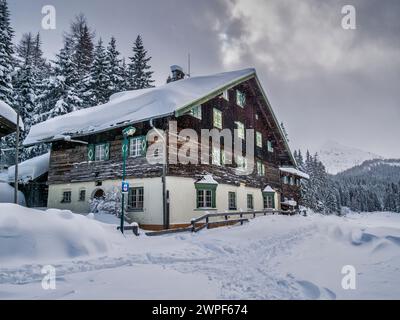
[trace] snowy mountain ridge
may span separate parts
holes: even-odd
[[[338,143],[334,141],[328,141],[319,149],[318,154],[320,159],[325,166],[328,173],[331,174],[336,174],[338,173],[359,165],[368,160],[378,159],[382,160],[384,159],[382,156],[366,151],[356,148],[349,147]]]

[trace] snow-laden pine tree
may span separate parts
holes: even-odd
[[[46,118],[50,118],[81,109],[83,102],[76,87],[79,76],[77,72],[76,64],[74,62],[71,54],[72,50],[72,44],[67,38],[65,41],[64,48],[61,49],[59,54],[57,54],[55,63],[55,76],[49,79],[47,88],[48,98],[52,100],[51,106],[53,106],[46,114]]]
[[[94,42],[95,34],[88,25],[87,18],[82,14],[75,17],[70,26],[70,31],[65,36],[65,42],[71,43],[69,51],[70,57],[76,69],[76,73],[77,77],[76,81],[75,90],[82,100],[81,106],[85,108],[92,106],[91,96],[89,92],[90,88],[88,85],[91,69],[94,59]]]
[[[13,94],[12,77],[12,73],[14,68],[13,63],[13,53],[14,53],[12,41],[13,35],[14,34],[10,24],[10,13],[8,8],[8,4],[6,0],[0,0],[0,100],[4,102],[13,107],[14,107]]]
[[[109,81],[106,95],[108,98],[113,94],[122,91],[126,90],[125,83],[125,77],[124,73],[125,71],[123,68],[122,61],[120,58],[120,54],[117,50],[116,45],[116,40],[113,36],[109,43],[107,48],[106,59],[106,67],[107,65],[106,73],[108,77]]]
[[[88,91],[90,96],[91,105],[94,106],[100,104],[106,103],[109,99],[110,89],[111,84],[108,70],[109,68],[106,51],[104,47],[101,38],[95,48],[94,60],[91,69],[90,74],[87,80],[86,84],[89,89]]]
[[[149,64],[151,57],[149,57],[145,49],[143,44],[142,37],[138,35],[134,44],[133,49],[134,55],[129,58],[130,62],[128,66],[129,72],[129,90],[134,90],[153,87],[153,82],[152,77],[153,71],[151,71],[151,67]]]

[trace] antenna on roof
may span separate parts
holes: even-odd
[[[187,75],[190,79],[191,75],[191,62],[190,51],[188,54],[188,71]]]

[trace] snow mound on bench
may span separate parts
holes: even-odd
[[[12,204],[0,204],[0,264],[18,261],[27,262],[40,260],[42,262],[51,259],[65,259],[93,255],[104,254],[110,250],[111,237],[114,233],[109,231],[110,226],[78,214],[74,214],[69,211],[52,209],[47,211],[41,211],[27,208]]]

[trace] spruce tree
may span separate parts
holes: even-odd
[[[13,71],[13,53],[14,53],[12,41],[13,35],[14,34],[10,24],[10,15],[8,7],[8,4],[6,0],[0,0],[0,100],[4,102],[14,108],[12,79],[11,75]]]
[[[120,53],[117,51],[116,44],[116,38],[112,37],[107,48],[106,63],[106,68],[107,66],[106,73],[108,78],[109,83],[106,95],[108,98],[113,94],[117,92],[125,90],[125,86],[124,83],[125,79],[124,75],[124,71],[120,57]]]
[[[92,65],[89,79],[88,83],[91,100],[93,106],[95,105],[102,104],[107,102],[109,98],[110,82],[108,71],[107,55],[101,39],[97,43],[95,50],[95,54],[94,61]]]
[[[129,73],[130,78],[129,83],[129,89],[134,90],[148,88],[153,87],[152,83],[153,83],[152,77],[153,71],[150,71],[151,67],[149,64],[151,57],[148,57],[147,51],[144,48],[142,39],[140,35],[138,35],[134,44],[133,49],[134,54],[131,58],[130,56]]]

